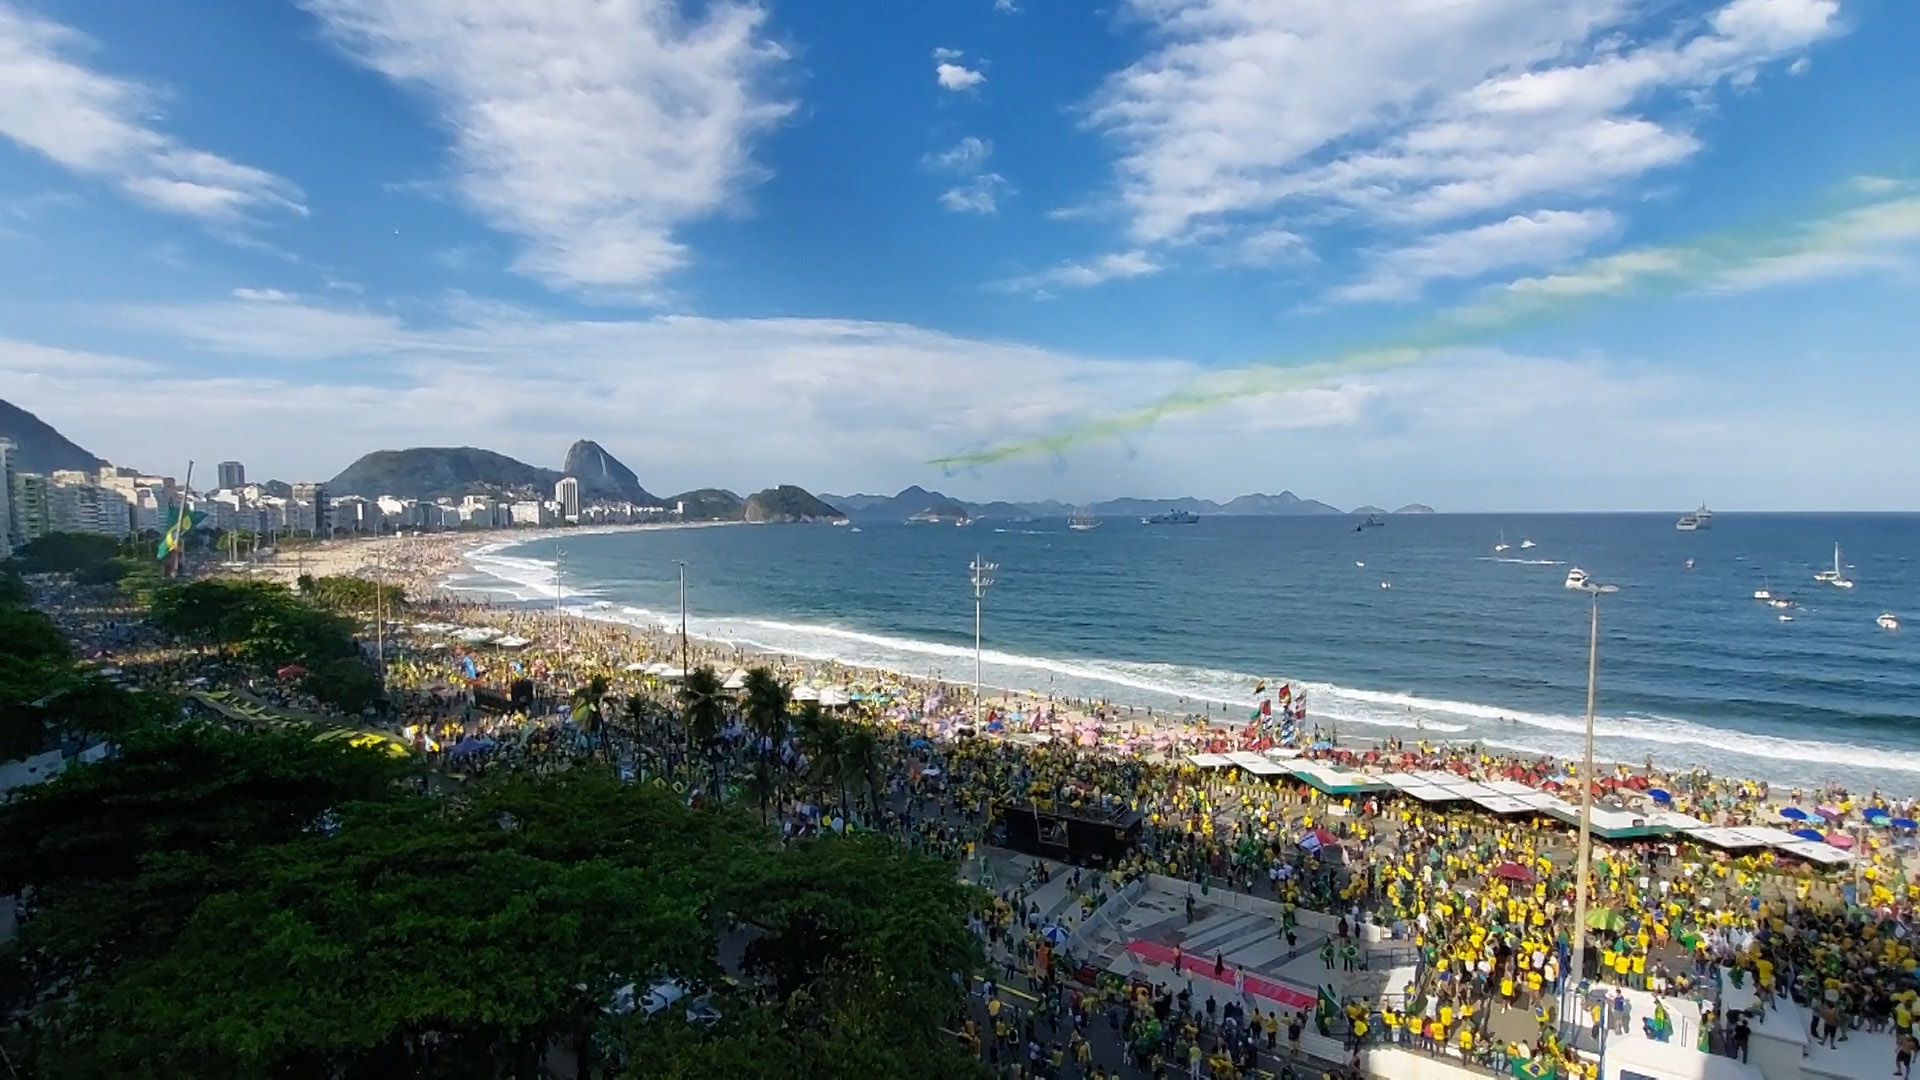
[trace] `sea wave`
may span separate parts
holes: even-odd
[[[1720,775],[1808,778],[1827,766],[1840,771],[1867,769],[1920,775],[1920,753],[1740,731],[1662,715],[1602,715],[1595,718],[1596,752],[1606,759],[1636,761],[1648,756],[1673,764],[1699,764]],[[1252,702],[1256,680],[1287,681],[1284,676],[1158,662],[1054,657],[987,648],[980,652],[981,679],[990,686],[1145,706],[1172,713],[1207,711],[1232,724]],[[1309,723],[1386,729],[1564,757],[1577,756],[1585,727],[1582,715],[1540,712],[1297,678],[1291,684],[1307,696]],[[970,682],[974,652],[971,644],[934,641],[835,625],[767,617],[694,616],[688,632],[705,640],[810,660],[886,670],[909,676]],[[480,549],[470,558],[476,570],[501,578],[522,600],[539,601],[554,597],[554,565],[544,560],[498,555]],[[628,604],[614,609],[600,604],[569,607],[572,614],[657,630],[677,630],[680,614]],[[593,589],[566,590],[564,598],[595,597]]]
[[[1531,559],[1509,557],[1479,556],[1477,561],[1490,561],[1511,564],[1537,566],[1553,566],[1566,565],[1565,560]]]
[[[467,554],[467,562],[473,569],[503,582],[503,588],[484,591],[502,592],[524,601],[567,599],[598,596],[599,591],[566,584],[562,578],[556,561],[499,553],[512,545],[507,543],[484,545]]]

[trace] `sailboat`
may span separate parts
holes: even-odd
[[[1509,546],[1505,540],[1504,536],[1504,532],[1502,529],[1499,540],[1492,550],[1496,553],[1504,552],[1509,550]]]
[[[1754,600],[1765,601],[1769,601],[1773,598],[1770,588],[1770,579],[1767,579],[1764,583],[1762,588],[1755,590],[1752,595]]]
[[[1814,575],[1815,580],[1832,585],[1839,588],[1849,589],[1853,588],[1854,583],[1843,576],[1843,567],[1840,547],[1837,541],[1834,546],[1833,565],[1832,569],[1819,571]]]
[[[1088,509],[1083,507],[1075,510],[1069,519],[1068,526],[1072,531],[1090,531],[1099,527],[1103,523]]]

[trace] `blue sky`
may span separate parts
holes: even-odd
[[[1340,504],[1426,501],[1448,509],[1773,508],[1920,508],[1920,456],[1896,450],[1920,392],[1913,355],[1920,328],[1920,157],[1906,112],[1920,96],[1920,8],[1890,0],[1376,0],[1122,0],[1101,8],[1033,0],[680,4],[656,0],[98,0],[86,5],[0,0],[0,392],[103,455],[157,469],[239,456],[255,474],[322,479],[374,447],[477,443],[551,466],[574,437],[598,438],[657,490],[792,482],[838,492],[925,483],[971,497],[1068,497],[1293,490]]]

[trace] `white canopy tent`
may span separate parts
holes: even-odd
[[[744,689],[748,673],[743,669],[735,669],[722,684],[724,689],[735,691]]]

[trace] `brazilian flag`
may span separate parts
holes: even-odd
[[[1318,990],[1315,1012],[1315,1022],[1317,1030],[1324,1036],[1330,1035],[1330,1025],[1333,1019],[1342,1014],[1341,1004],[1331,988],[1323,985]]]
[[[168,528],[164,532],[156,554],[157,560],[163,560],[182,546],[186,533],[203,521],[207,515],[201,512],[191,512],[182,507],[173,512]]]
[[[1553,1069],[1549,1063],[1530,1059],[1517,1059],[1512,1064],[1512,1075],[1521,1080],[1545,1080],[1553,1075]]]

